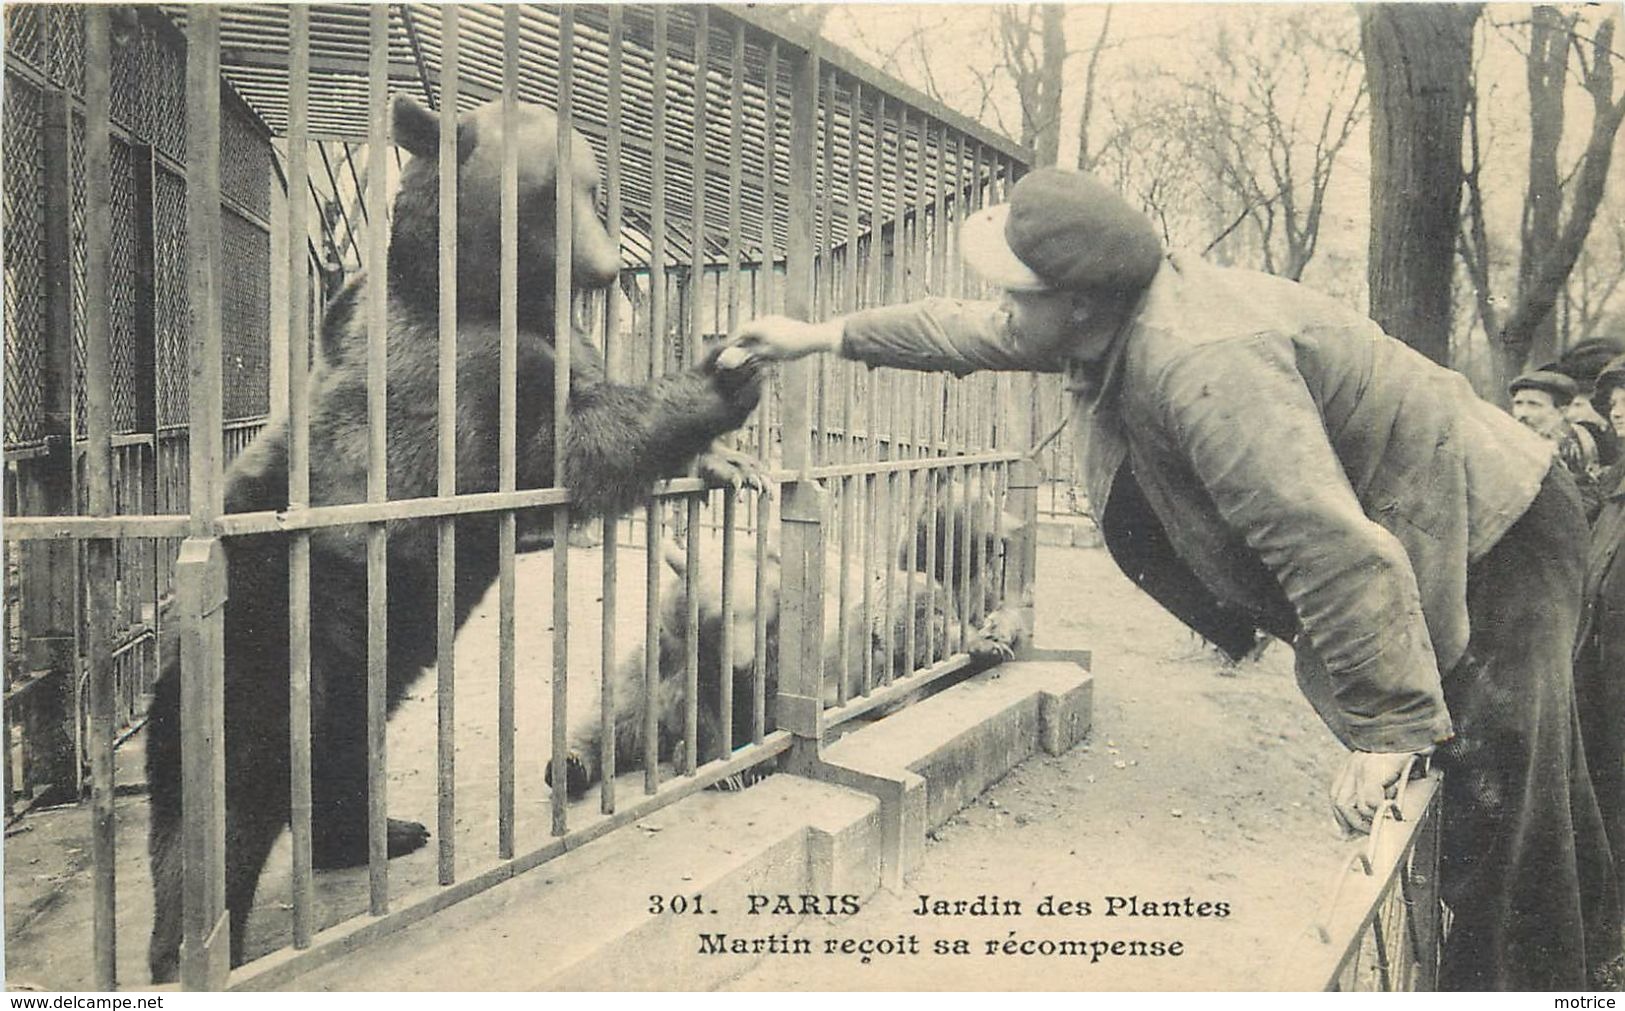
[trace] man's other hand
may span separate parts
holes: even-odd
[[[1377,812],[1386,799],[1396,796],[1399,780],[1414,752],[1391,753],[1354,751],[1349,754],[1332,785],[1331,798],[1334,816],[1346,835],[1369,833]]]

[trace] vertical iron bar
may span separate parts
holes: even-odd
[[[704,280],[706,264],[705,240],[706,146],[709,119],[706,106],[708,88],[709,38],[709,14],[707,6],[695,5],[692,9],[696,17],[693,58],[695,64],[693,127],[691,154],[691,180],[692,190],[690,248],[691,258],[688,284],[690,309],[689,336],[684,347],[688,364],[698,360],[700,343],[704,332]]]
[[[729,205],[727,251],[728,260],[727,277],[728,294],[727,333],[731,336],[737,329],[740,317],[739,271],[743,244],[741,210],[743,187],[742,153],[744,116],[743,81],[745,70],[745,38],[743,25],[736,22],[733,31],[730,71],[730,136],[735,139],[729,146]],[[719,716],[721,735],[718,757],[725,759],[731,755],[734,747],[734,621],[736,602],[734,571],[737,542],[736,530],[738,495],[724,490],[723,499],[720,657],[719,668]],[[757,601],[757,611],[762,610],[764,602]]]
[[[927,473],[926,518],[926,552],[924,567],[927,574],[926,584],[929,639],[927,646],[927,662],[933,663],[946,653],[946,644],[938,642],[935,616],[943,604],[939,599],[940,586],[937,577],[940,562],[939,543],[948,533],[939,526],[941,515],[942,470],[936,465]],[[946,214],[947,125],[939,122],[936,129],[936,161],[933,174],[933,194],[931,294],[941,297],[947,297],[946,277],[948,230]],[[942,416],[947,382],[942,374],[935,374],[929,379],[927,431],[930,455],[936,464],[942,456]]]
[[[388,669],[387,525],[381,522],[368,525],[368,645],[367,698],[368,775],[369,903],[371,914],[379,917],[388,911],[386,718]],[[375,272],[367,287],[368,502],[379,503],[388,499],[387,420],[387,278]],[[387,172],[386,152],[390,144],[389,69],[389,6],[375,3],[370,8],[369,115],[368,153],[372,206],[384,207]],[[387,264],[387,216],[379,213],[369,221],[369,260],[375,264]]]
[[[814,259],[815,269],[814,315],[808,318],[827,319],[832,311],[835,250],[833,204],[833,94],[835,75],[832,70],[826,79],[819,79],[821,109],[817,110],[822,123],[815,141],[821,158],[821,168],[816,169],[813,183],[817,196],[815,202],[815,220],[818,228]],[[830,355],[818,355],[816,359],[817,368],[816,415],[814,423],[817,435],[812,444],[813,454],[811,461],[814,466],[829,462],[834,438],[830,423]]]
[[[915,470],[906,472],[907,496],[903,535],[906,539],[906,569],[904,614],[906,623],[904,673],[911,673],[919,666],[918,653],[917,579],[914,574],[918,568],[921,483],[928,476]],[[926,122],[922,114],[915,125],[917,138],[914,168],[904,176],[915,181],[911,209],[913,213],[913,229],[907,245],[911,270],[905,273],[905,299],[921,297],[920,282],[925,273],[923,200]],[[917,459],[922,455],[919,434],[920,411],[924,378],[922,372],[910,371],[908,380],[909,394],[907,398],[909,459]],[[900,137],[900,150],[907,149]]]
[[[651,335],[650,345],[651,378],[662,372],[667,334],[667,221],[667,174],[666,170],[668,97],[666,87],[655,87],[652,98],[652,134],[650,260],[649,270]],[[665,82],[668,72],[669,8],[658,4],[654,11],[654,46],[652,73],[654,81]]]
[[[667,281],[666,277],[667,233],[666,153],[667,149],[667,89],[658,86],[653,93],[652,124],[650,303],[650,345],[651,378],[662,371],[667,334]],[[660,500],[652,497],[646,511],[646,617],[644,699],[652,701],[658,697],[659,685],[661,545],[663,510]],[[659,787],[658,705],[645,705],[644,749],[645,793],[653,794]],[[654,11],[653,80],[663,82],[667,78],[669,35],[669,8],[658,4]]]
[[[890,548],[875,545],[879,529],[883,477],[871,472],[863,478],[865,515],[862,599],[862,650],[861,695],[869,696],[875,684],[875,652],[873,641],[876,566],[890,563],[885,554]],[[873,305],[882,300],[882,168],[883,126],[885,95],[879,92],[872,120],[869,191],[869,255],[864,270],[865,305]],[[865,402],[866,457],[871,463],[879,460],[878,414],[876,406],[880,399],[881,373],[871,370],[864,373],[867,386]]]
[[[853,680],[854,634],[867,627],[867,569],[859,571],[860,585],[858,592],[864,594],[864,609],[855,615],[849,587],[854,570],[854,538],[864,512],[863,481],[848,476],[840,481],[841,524],[839,569],[840,581],[837,703],[843,705],[848,701]],[[849,82],[848,102],[847,175],[845,181],[845,290],[842,309],[849,314],[858,308],[858,253],[859,125],[861,110],[861,86],[855,78]],[[845,441],[840,459],[844,463],[855,461],[858,450],[855,439],[854,394],[857,370],[851,363],[841,366],[841,394],[840,415]],[[834,91],[833,87],[828,101],[833,105]]]
[[[884,597],[886,609],[885,666],[881,674],[881,684],[890,684],[896,674],[899,648],[906,644],[897,642],[897,629],[900,613],[897,607],[895,554],[899,541],[898,508],[907,504],[907,476],[890,469],[886,475],[887,485],[883,548],[888,554],[885,575]],[[905,176],[907,172],[905,142],[907,123],[907,108],[899,103],[896,113],[893,190],[891,301],[899,304],[907,299],[905,285],[907,264]],[[903,376],[895,373],[891,378],[892,396],[888,397],[888,460],[895,463],[903,458],[902,433]]]
[[[662,508],[657,499],[651,498],[646,515],[646,607],[643,696],[645,700],[643,738],[644,789],[646,794],[654,794],[659,788],[659,727],[660,707],[657,703],[660,689],[660,672],[659,667],[661,624],[660,606],[662,534]]]
[[[614,689],[618,664],[616,659],[618,567],[617,520],[613,517],[604,517],[602,589],[600,725],[602,729],[600,764],[601,771],[600,802],[601,811],[607,815],[615,811],[616,739],[617,726]],[[609,84],[607,175],[607,223],[611,246],[619,257],[623,217],[621,161],[623,157],[621,123],[623,108],[624,11],[619,5],[609,7]],[[618,338],[620,307],[618,284],[611,284],[606,292],[604,355],[607,371],[614,360],[614,341]]]
[[[776,179],[779,79],[779,42],[774,38],[769,44],[765,70],[762,246],[760,275],[761,299],[757,313],[772,313],[774,306],[774,279],[777,257],[776,232]],[[769,578],[770,532],[772,528],[772,499],[765,488],[757,499],[756,574],[754,589],[756,606],[754,633],[752,736],[753,743],[762,743],[766,730],[765,700],[768,653],[767,609],[762,605],[771,589]],[[770,465],[773,457],[772,422],[774,403],[770,387],[758,410],[761,458],[764,465]],[[783,584],[781,567],[779,592],[782,600]]]
[[[516,488],[517,433],[518,261],[518,104],[520,33],[520,9],[513,5],[503,7],[503,60],[500,225],[501,247],[499,307],[500,345],[499,380],[499,491],[512,492]],[[515,852],[516,724],[516,584],[515,561],[517,518],[513,511],[504,511],[499,518],[499,558],[498,841],[499,858],[511,859]]]
[[[703,590],[701,584],[701,496],[693,495],[686,498],[686,560],[684,578],[685,609],[684,656],[685,687],[684,692],[684,752],[679,774],[692,776],[697,769],[699,696],[699,595]]]
[[[557,163],[555,199],[554,332],[557,336],[554,382],[554,486],[566,487],[569,483],[566,460],[569,432],[569,378],[572,366],[573,337],[571,256],[576,182],[573,151],[574,9],[567,4],[559,11],[559,81],[557,111]],[[552,774],[554,783],[564,784],[567,778],[568,736],[569,531],[571,514],[568,504],[554,507],[553,592]],[[557,789],[551,796],[552,834],[563,835],[567,830],[567,791]]]
[[[438,495],[456,495],[457,417],[458,189],[458,108],[460,85],[460,9],[455,3],[442,6],[442,69],[440,87],[438,170],[439,225],[438,374],[437,417]],[[437,572],[439,588],[437,614],[437,714],[438,882],[444,886],[455,882],[455,662],[456,606],[455,517],[447,516],[437,520]]]
[[[769,533],[772,527],[772,499],[765,489],[758,498],[756,541],[756,576],[753,589],[758,605],[755,609],[753,633],[754,657],[753,655],[751,737],[753,743],[761,744],[766,732],[765,704],[766,700],[765,678],[767,661],[768,609],[764,603],[774,588],[769,585],[768,575]],[[780,589],[782,593],[782,569]]]
[[[690,317],[687,338],[684,347],[689,364],[697,361],[704,330],[704,285],[706,265],[706,143],[709,119],[707,105],[710,41],[709,36],[709,10],[704,6],[696,6],[692,57],[694,62],[691,174],[690,265],[688,283]],[[684,748],[680,774],[693,775],[698,766],[699,647],[700,539],[700,496],[686,499],[685,633]]]
[[[718,647],[721,658],[719,665],[719,715],[721,735],[718,758],[726,759],[731,755],[734,745],[733,733],[734,705],[733,688],[734,666],[733,662],[734,648],[733,622],[735,603],[734,567],[736,552],[736,520],[738,497],[726,490],[723,494],[723,518],[721,554],[721,598],[722,616]]]
[[[111,45],[108,9],[91,6],[86,15],[85,120],[84,162],[86,197],[85,234],[86,265],[85,412],[87,428],[86,470],[89,514],[111,515],[115,507],[112,480],[110,265],[112,197],[110,121]],[[87,548],[87,661],[89,669],[89,754],[91,769],[91,830],[94,874],[93,911],[95,978],[100,989],[111,990],[116,986],[116,836],[113,751],[116,682],[111,640],[114,628],[115,543],[109,540],[93,540]]]
[[[301,4],[289,7],[289,58],[287,202],[288,382],[288,504],[290,512],[309,506],[310,422],[307,395],[309,332],[308,216],[309,202],[302,198],[308,183],[309,29],[309,6]],[[295,948],[308,948],[314,928],[311,821],[312,799],[310,622],[311,562],[309,531],[295,532],[290,541],[289,637],[290,647],[290,728],[293,934]]]
[[[740,317],[739,269],[742,256],[742,200],[743,182],[742,151],[744,144],[744,106],[743,89],[746,49],[743,23],[736,23],[734,27],[732,53],[730,64],[730,135],[734,140],[729,145],[729,165],[728,270],[727,275],[728,291],[727,331],[731,336],[738,328]]]

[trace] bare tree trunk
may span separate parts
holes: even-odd
[[[1012,78],[1021,107],[1021,142],[1034,150],[1034,167],[1053,166],[1058,160],[1061,97],[1066,46],[1064,23],[1064,5],[1046,4],[1037,7],[1006,5],[999,8],[998,17],[1001,46],[1006,63],[1005,70]],[[1038,17],[1036,39],[1033,21],[1035,12]]]
[[[1538,6],[1532,12],[1530,48],[1526,63],[1530,103],[1531,137],[1528,184],[1525,196],[1518,292],[1528,292],[1540,265],[1559,241],[1562,195],[1557,153],[1564,131],[1564,92],[1569,62],[1569,42],[1573,21],[1551,6]],[[1516,375],[1528,360],[1546,361],[1557,354],[1555,314],[1548,312],[1532,330],[1512,341],[1497,341],[1497,352],[1503,362],[1503,375]]]
[[[1390,333],[1439,363],[1448,364],[1452,306],[1451,290],[1462,178],[1462,138],[1472,56],[1472,33],[1481,5],[1379,4],[1360,8],[1361,33],[1371,105],[1371,232],[1368,277],[1371,317]]]
[[[1077,167],[1085,171],[1093,171],[1099,155],[1091,146],[1091,126],[1097,95],[1097,79],[1100,60],[1108,40],[1113,8],[1109,5],[1105,7],[1100,32],[1090,52],[1084,82],[1084,91],[1081,102],[1079,139]]]
[[[1038,113],[1038,129],[1035,146],[1036,163],[1040,166],[1057,165],[1059,157],[1060,112],[1063,87],[1063,71],[1067,48],[1064,23],[1065,7],[1059,4],[1046,4],[1041,7],[1041,35],[1042,59],[1039,83],[1040,103]]]

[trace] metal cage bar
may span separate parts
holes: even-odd
[[[459,144],[458,101],[460,90],[460,8],[454,3],[441,8],[443,51],[439,114],[438,183],[439,273],[438,292],[437,489],[442,498],[457,495],[457,395],[459,214],[458,199]],[[456,658],[456,517],[443,515],[437,522],[437,634],[436,638],[438,882],[443,886],[456,881]],[[561,202],[558,217],[567,219],[568,211]],[[565,178],[562,162],[558,177]]]
[[[367,631],[367,681],[369,900],[371,915],[380,916],[389,911],[386,735],[388,639],[388,533],[383,521],[368,526]],[[388,500],[387,442],[387,290],[385,285],[367,286],[367,413],[369,438],[367,503],[375,505]],[[374,206],[383,206],[387,171],[386,151],[390,143],[388,80],[389,8],[382,3],[369,6],[371,54],[369,65],[369,176]],[[380,214],[368,222],[370,259],[375,263],[387,263],[388,230],[385,216]]]

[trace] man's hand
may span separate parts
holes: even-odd
[[[1400,777],[1415,752],[1396,753],[1355,751],[1350,753],[1331,788],[1331,799],[1334,816],[1346,835],[1369,833],[1377,811],[1386,799],[1396,795]]]
[[[845,323],[839,318],[819,323],[809,323],[782,316],[764,316],[742,324],[717,359],[718,369],[733,369],[760,362],[785,361],[820,352],[838,352]]]

